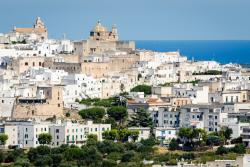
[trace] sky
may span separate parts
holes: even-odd
[[[37,16],[40,16],[47,26],[49,33],[49,37],[54,38],[61,38],[65,32],[67,38],[75,40],[86,39],[89,35],[90,31],[99,19],[105,27],[111,28],[113,24],[117,25],[120,37],[120,39],[127,40],[250,40],[250,0],[0,0],[0,33],[10,32],[14,26],[19,27],[32,27]]]

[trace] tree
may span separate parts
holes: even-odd
[[[231,139],[231,134],[232,136],[233,132],[231,128],[226,128],[225,132],[224,133],[225,139],[227,140]]]
[[[224,140],[224,144],[226,144],[226,143],[230,138],[231,140],[231,136],[233,132],[232,129],[231,129],[227,127],[223,127],[219,132],[219,136]]]
[[[129,133],[129,138],[133,140],[134,142],[138,139],[139,135],[139,131],[131,130]]]
[[[135,152],[133,151],[129,151],[127,152],[122,156],[121,161],[123,162],[127,162],[131,161],[134,156],[135,156]]]
[[[109,154],[113,152],[119,153],[123,153],[124,152],[124,148],[122,144],[118,142],[116,142],[109,140],[104,140],[104,141],[97,144],[97,147],[100,152],[104,154]]]
[[[4,154],[2,150],[0,150],[0,163],[2,163],[3,162],[5,157],[5,152]]]
[[[5,145],[7,140],[8,140],[8,135],[1,133],[0,136],[0,145]]]
[[[111,117],[108,117],[104,122],[104,123],[109,124],[111,124],[111,129],[116,129],[118,125],[115,119]]]
[[[184,142],[185,143],[187,141],[192,140],[192,135],[193,137],[192,130],[191,128],[180,128],[179,131],[178,136],[179,134],[179,136]]]
[[[129,122],[129,126],[142,127],[151,127],[153,124],[152,119],[149,113],[144,109],[139,109],[134,116],[132,116],[131,120]]]
[[[52,138],[51,134],[47,133],[43,133],[39,134],[38,140],[40,144],[44,145],[47,144],[47,145],[51,143],[52,139]]]
[[[139,131],[124,129],[120,129],[118,132],[118,137],[119,135],[118,139],[122,142],[126,142],[130,139],[133,139],[131,140],[136,141],[139,135]]]
[[[141,140],[141,144],[145,145],[143,146],[148,146],[152,147],[157,144],[157,143],[156,139],[152,136],[151,136],[147,139],[143,139]]]
[[[117,162],[113,160],[111,160],[107,159],[109,160],[104,160],[102,164],[102,167],[113,167],[117,166]]]
[[[60,165],[60,164],[63,159],[63,158],[62,154],[53,154],[51,155],[53,167],[61,166]]]
[[[138,85],[131,89],[131,92],[144,92],[145,95],[150,95],[151,93],[151,86],[145,85]]]
[[[112,140],[113,141],[118,139],[119,137],[118,131],[115,129],[113,129],[109,131],[104,131],[102,134],[103,138],[107,140]]]
[[[105,110],[102,108],[96,107],[92,107],[94,108],[84,109],[80,111],[79,112],[79,116],[80,114],[82,118],[85,119],[90,119],[95,121],[99,121],[100,120],[104,117],[105,113]]]
[[[221,146],[217,148],[216,153],[218,155],[226,154],[230,151],[228,149],[223,146]]]
[[[179,147],[177,140],[173,138],[170,142],[169,145],[169,149],[172,150],[177,150]]]
[[[205,143],[207,139],[207,134],[205,130],[203,129],[201,129],[197,128],[199,129],[185,128],[180,128],[179,131],[179,136],[182,141],[185,144],[183,145],[190,146],[200,146],[201,144],[205,144]],[[197,140],[194,140],[195,139]]]
[[[237,144],[230,150],[233,151],[234,153],[241,154],[245,154],[246,152],[246,147],[242,144]]]
[[[107,113],[109,116],[110,117],[114,118],[115,120],[120,122],[121,123],[127,118],[128,114],[127,109],[125,107],[119,106],[115,106],[108,108]]]
[[[108,140],[112,140],[113,141],[118,140],[122,142],[125,142],[129,140],[129,139],[133,139],[131,140],[136,141],[139,135],[139,132],[134,130],[122,129],[119,130],[119,131],[115,129],[111,129],[113,130],[103,132],[103,134],[102,134],[104,139]]]
[[[221,144],[223,142],[219,136],[213,135],[209,135],[207,138],[206,143],[207,145],[212,146],[217,146]]]
[[[90,140],[98,141],[98,139],[97,135],[93,134],[89,134],[87,137],[89,141]]]
[[[243,143],[241,135],[240,137],[232,139],[231,142],[231,144],[239,144]]]
[[[83,155],[84,154],[82,149],[81,149],[77,147],[73,147],[75,148],[71,148],[67,149],[64,153],[64,156],[66,160],[67,161],[69,162],[75,160],[77,161],[78,166],[80,166],[81,162],[83,159],[84,158]]]

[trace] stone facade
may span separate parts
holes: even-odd
[[[17,72],[18,74],[22,73],[26,71],[31,67],[44,67],[45,58],[43,57],[39,57],[34,56],[30,57],[23,57],[15,58],[12,60],[12,64],[11,64],[10,68]]]
[[[90,33],[90,35],[89,39],[81,41],[75,42],[74,43],[74,52],[76,55],[83,56],[87,56],[91,54],[100,54],[106,51],[115,50],[135,50],[135,43],[132,41],[118,41],[118,36],[117,27],[113,26],[111,31],[108,31],[106,27],[102,26],[100,22],[99,21]]]
[[[12,118],[17,119],[22,119],[37,118],[46,119],[55,116],[59,117],[63,115],[63,91],[62,93],[63,87],[61,86],[46,86],[44,87],[37,87],[37,93],[36,97],[30,98],[18,98],[13,112]]]

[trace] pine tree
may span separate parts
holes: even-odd
[[[140,127],[151,127],[153,125],[151,116],[150,115],[145,109],[139,109],[134,116],[132,116],[131,120],[129,122],[129,126]]]

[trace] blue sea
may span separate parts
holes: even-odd
[[[136,48],[151,50],[163,52],[174,51],[180,51],[181,55],[187,56],[191,61],[191,59],[198,60],[214,60],[219,62],[223,64],[227,63],[250,64],[250,40],[184,40],[156,41],[152,41],[148,40],[144,41],[140,40],[136,40]]]

